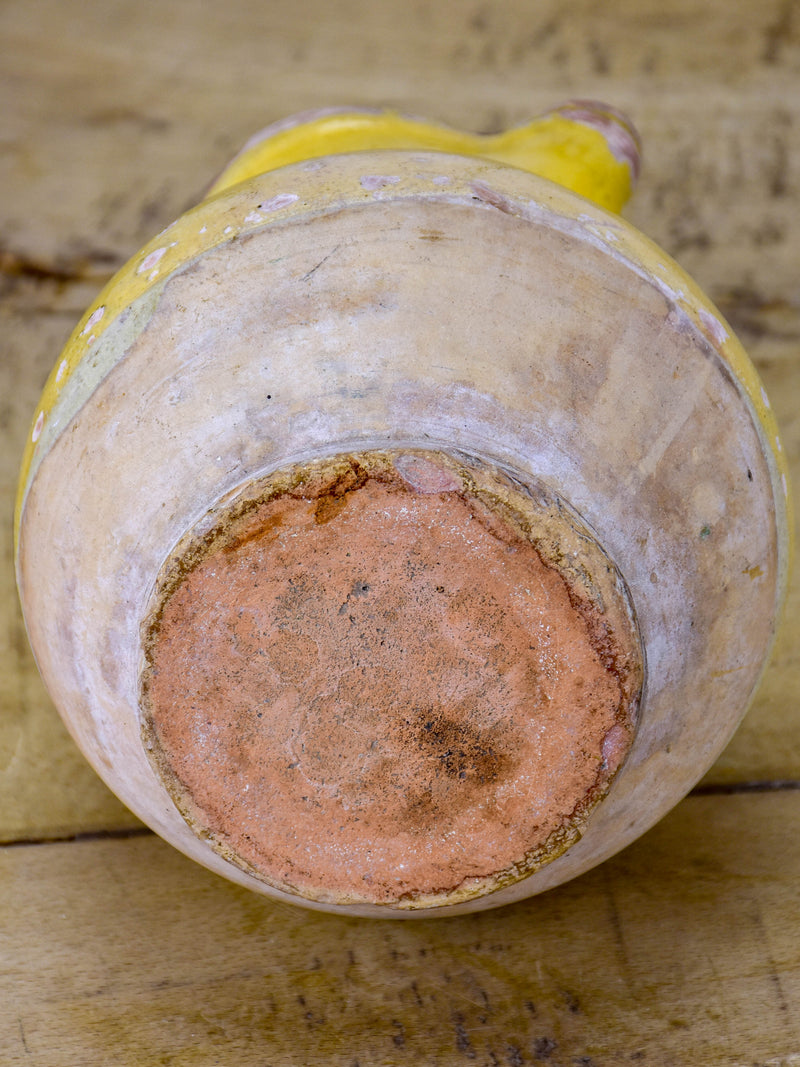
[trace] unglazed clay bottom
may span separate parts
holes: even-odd
[[[504,472],[437,452],[368,452],[299,464],[248,485],[187,535],[165,563],[145,627],[146,666],[142,678],[146,747],[187,822],[225,857],[274,887],[318,901],[426,908],[478,896],[523,877],[560,853],[578,837],[588,813],[606,792],[632,741],[643,674],[639,639],[627,594],[612,563],[564,504],[521,485]]]

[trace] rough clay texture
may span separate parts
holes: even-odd
[[[365,455],[307,469],[282,489],[275,486],[232,510],[173,562],[150,633],[144,687],[153,756],[185,816],[224,853],[269,882],[313,898],[392,904],[483,893],[557,854],[577,836],[582,818],[602,795],[630,745],[640,675],[634,634],[611,634],[609,620],[525,536],[525,518],[471,485],[468,473],[449,461],[402,453]]]

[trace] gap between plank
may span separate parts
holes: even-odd
[[[744,793],[760,793],[780,791],[795,791],[800,790],[800,780],[792,779],[778,779],[774,780],[760,780],[749,782],[727,783],[712,783],[696,786],[687,796],[730,795]]]
[[[60,835],[22,838],[0,843],[0,848],[26,847],[71,842],[80,843],[107,840],[119,840],[152,836],[157,836],[149,827],[135,827]],[[800,791],[800,779],[779,779],[734,783],[712,783],[695,787],[686,797],[718,796],[787,791]]]
[[[0,843],[0,848],[22,847],[71,842],[87,842],[105,840],[116,840],[156,835],[148,826],[139,827],[125,828],[59,835],[21,838]]]

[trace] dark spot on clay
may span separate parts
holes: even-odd
[[[699,537],[702,539],[707,539],[711,533],[711,529],[709,525],[705,525],[701,528]]]
[[[513,772],[516,766],[514,738],[505,731],[494,729],[482,730],[470,724],[434,711],[407,721],[408,725],[409,744],[420,751],[428,772],[417,788],[409,789],[406,795],[404,813],[410,827],[423,832],[438,818],[443,804],[452,813],[468,809],[486,795],[485,786],[496,784]]]
[[[270,516],[259,522],[254,523],[250,528],[244,530],[222,545],[222,550],[226,555],[230,555],[246,545],[257,540],[270,541],[276,530],[281,526],[283,521],[282,517],[279,513]]]
[[[319,498],[315,507],[314,516],[315,522],[320,525],[330,522],[334,518],[347,506],[347,494],[342,494],[341,496],[329,495],[324,495]]]
[[[513,762],[510,756],[497,751],[490,739],[492,731],[480,731],[467,722],[440,716],[433,721],[427,720],[417,735],[417,744],[434,763],[436,775],[442,774],[450,777],[469,778],[482,782],[495,782]]]

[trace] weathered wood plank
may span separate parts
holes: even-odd
[[[42,263],[70,264],[123,259],[194,199],[233,150],[261,125],[302,108],[341,103],[390,105],[475,129],[499,128],[572,95],[607,97],[631,112],[646,142],[646,172],[629,216],[718,292],[755,287],[769,299],[788,296],[797,256],[795,201],[800,173],[796,79],[800,46],[796,5],[779,0],[750,4],[617,0],[611,5],[588,0],[537,3],[416,3],[310,0],[301,10],[243,0],[205,11],[192,0],[177,0],[156,23],[132,0],[87,3],[78,19],[71,7],[48,0],[14,1],[0,10],[0,31],[6,46],[0,84],[10,105],[0,118],[4,148],[0,177],[15,206],[0,224],[2,245]]]
[[[455,919],[412,922],[345,920],[271,903],[203,871],[154,837],[0,849],[0,914],[6,917],[0,985],[0,1058],[4,1064],[169,1064],[173,1067],[235,1063],[240,1067],[286,1064],[484,1064],[604,1067],[611,1065],[796,1065],[800,1058],[800,795],[797,791],[734,797],[692,797],[630,849],[577,881],[517,906]]]

